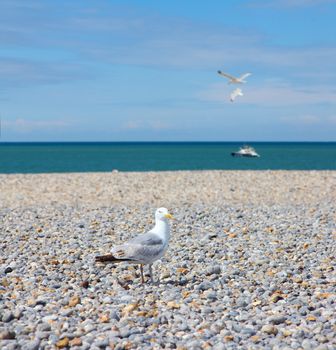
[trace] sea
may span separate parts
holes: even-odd
[[[336,142],[247,142],[260,154],[260,158],[240,158],[232,157],[231,153],[238,150],[244,143],[238,142],[65,142],[21,143],[0,142],[0,173],[4,174],[29,173],[54,173],[85,172],[136,171],[214,170],[336,170]]]

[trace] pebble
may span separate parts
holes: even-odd
[[[245,327],[247,328],[242,328],[241,331],[241,333],[248,334],[250,336],[252,336],[256,334],[256,331],[254,329],[250,328],[249,328]]]
[[[9,311],[5,311],[2,317],[2,321],[6,323],[7,323],[13,320],[14,319],[14,315],[13,313]]]
[[[217,275],[221,273],[221,267],[218,265],[214,265],[216,266],[212,266],[207,269],[206,272],[207,275]]]
[[[35,339],[37,340],[30,341],[26,343],[22,346],[22,350],[39,350],[40,346],[40,339]]]
[[[16,333],[14,331],[8,330],[4,330],[0,332],[0,340],[9,340],[16,339]]]
[[[266,333],[269,334],[276,335],[278,332],[277,328],[275,326],[271,325],[264,325],[261,329],[261,331]]]
[[[267,319],[268,322],[274,324],[274,325],[278,325],[285,322],[287,319],[287,317],[285,316],[272,316]]]
[[[47,331],[37,331],[35,334],[37,338],[42,339],[48,339],[51,333]]]
[[[330,348],[328,346],[324,344],[322,344],[318,345],[315,349],[316,350],[330,350]]]
[[[11,273],[13,271],[12,267],[9,267],[5,268],[4,273],[5,271],[5,274]]]
[[[200,283],[197,287],[198,290],[203,291],[210,289],[213,287],[212,283],[209,282],[209,281],[205,281],[201,283]]]

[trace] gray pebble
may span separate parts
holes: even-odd
[[[213,287],[212,283],[209,282],[209,281],[205,281],[201,283],[197,286],[198,291],[199,290],[204,291],[212,288]]]
[[[324,344],[322,344],[318,345],[315,349],[316,350],[330,350],[330,348],[328,346]]]
[[[27,342],[27,343],[22,346],[22,350],[39,350],[40,346],[40,339],[35,339],[35,340]]]
[[[213,274],[217,275],[221,273],[221,267],[218,265],[214,265],[216,266],[212,266],[207,269],[206,274],[209,275],[215,275]]]
[[[35,334],[37,338],[42,339],[48,339],[51,333],[52,332],[46,331],[37,331]]]
[[[246,327],[241,329],[241,333],[248,334],[250,336],[252,336],[256,334],[256,331],[255,330],[251,328]]]
[[[2,317],[2,321],[6,323],[7,323],[13,320],[14,318],[14,316],[12,312],[6,311],[5,311]]]
[[[287,319],[287,317],[282,315],[280,316],[272,316],[267,319],[268,322],[274,324],[274,325],[278,325],[285,322]]]
[[[46,323],[41,323],[43,324],[38,325],[37,328],[38,331],[50,331],[51,329],[51,328],[50,324]]]
[[[276,335],[278,332],[277,328],[275,326],[271,325],[264,325],[261,330],[261,331],[266,333],[269,334]]]

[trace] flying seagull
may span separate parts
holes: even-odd
[[[235,90],[231,92],[230,97],[230,101],[233,102],[234,102],[235,98],[238,96],[243,96],[242,90],[239,88],[235,89]]]
[[[223,72],[219,70],[218,73],[218,74],[223,76],[229,79],[229,84],[237,84],[246,83],[246,81],[244,79],[251,75],[251,73],[246,73],[239,77],[235,77]]]
[[[142,283],[144,283],[143,269],[143,265],[147,264],[149,265],[149,269],[151,281],[153,284],[152,263],[163,256],[168,247],[170,235],[170,226],[168,220],[173,218],[166,208],[158,208],[155,213],[155,225],[153,229],[146,233],[137,236],[121,245],[116,246],[111,249],[111,254],[95,257],[96,262],[109,263],[129,262],[136,264],[140,264]]]

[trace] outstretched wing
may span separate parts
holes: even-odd
[[[252,74],[250,73],[247,73],[243,74],[240,78],[239,76],[239,80],[243,80]]]
[[[231,102],[233,102],[237,96],[243,96],[242,90],[238,88],[236,89],[230,94],[230,98]]]
[[[218,74],[223,76],[231,80],[236,80],[236,77],[234,77],[230,75],[219,70],[218,73]]]

